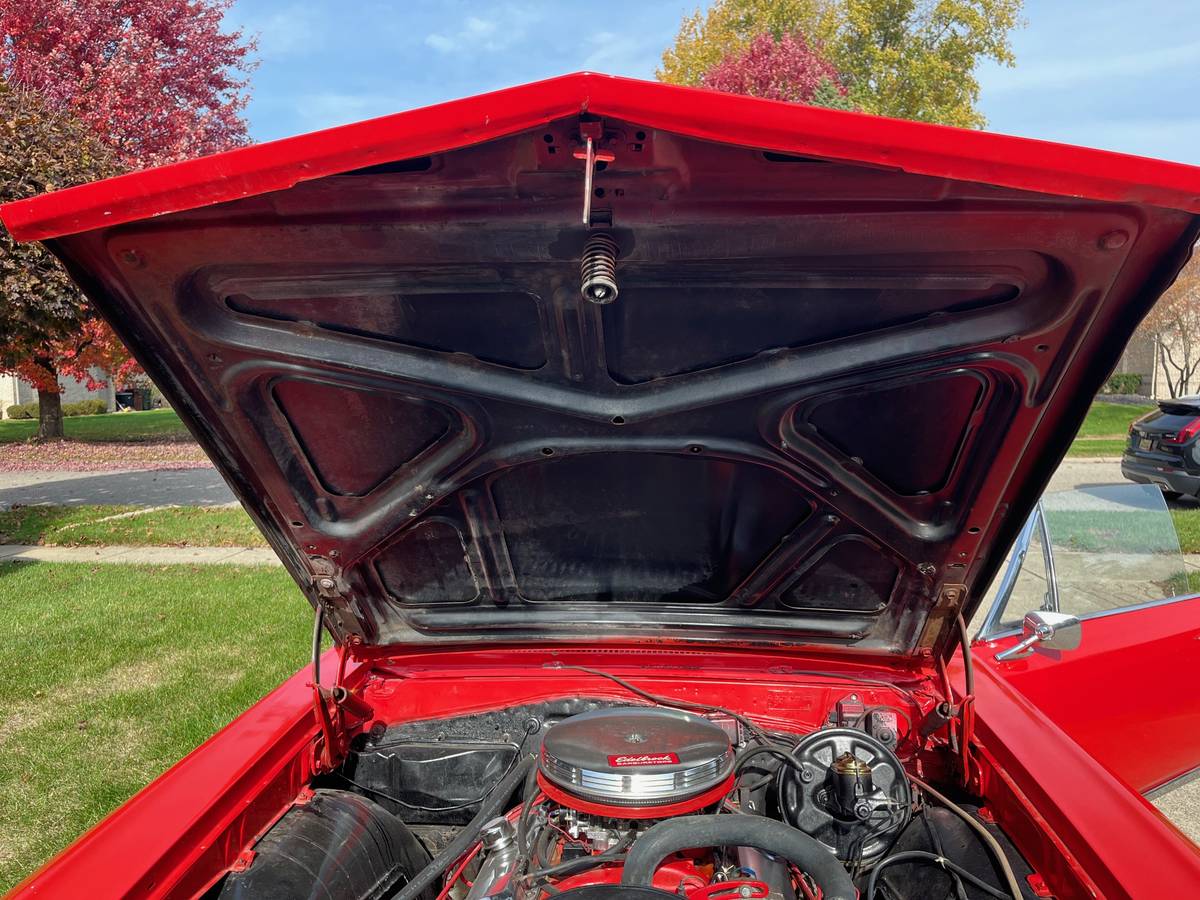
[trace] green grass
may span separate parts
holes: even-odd
[[[1107,457],[1120,456],[1124,449],[1130,424],[1135,419],[1154,409],[1154,404],[1131,405],[1097,400],[1092,404],[1076,438],[1067,451],[1067,457]]]
[[[0,894],[13,885],[296,670],[306,661],[311,616],[297,588],[283,570],[216,566],[139,567],[119,565],[0,563],[0,670],[6,674],[0,681]]]
[[[267,543],[241,507],[182,507],[143,512],[138,507],[113,505],[82,505],[78,506],[29,506],[0,512],[0,543],[69,546],[129,545],[140,546],[206,546],[263,547]]]
[[[1048,508],[1044,511],[1053,547],[1058,549],[1097,553],[1163,554],[1174,553],[1177,540],[1178,525],[1173,529],[1169,520],[1159,512],[1137,510],[1105,511]],[[1186,516],[1195,516],[1198,511],[1188,510],[1176,510]]]
[[[1141,512],[1097,512],[1078,510],[1049,509],[1046,515],[1054,544],[1069,549],[1092,552],[1121,551],[1140,553],[1164,552],[1171,546],[1171,537],[1165,524],[1158,515]],[[1182,553],[1200,553],[1200,505],[1190,504],[1181,508],[1170,508],[1170,514]]]
[[[1126,439],[1122,438],[1118,439],[1114,438],[1088,439],[1076,439],[1070,446],[1066,455],[1070,457],[1118,457],[1122,455],[1126,444]]]
[[[64,431],[66,439],[87,442],[140,442],[154,440],[190,440],[190,434],[172,409],[70,417],[64,418]],[[16,420],[0,419],[0,443],[11,443],[30,440],[37,430],[37,420]]]
[[[1079,437],[1087,438],[1104,437],[1113,437],[1126,438],[1131,421],[1156,408],[1154,404],[1133,405],[1108,402],[1097,400],[1092,405],[1078,434]]]
[[[1194,508],[1172,509],[1171,513],[1178,536],[1182,552],[1187,553],[1200,553],[1200,507]]]

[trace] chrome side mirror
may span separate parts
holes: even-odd
[[[1082,627],[1079,617],[1070,614],[1041,610],[1034,610],[1026,614],[1023,621],[1023,638],[1018,644],[996,655],[996,661],[1005,661],[1022,658],[1031,655],[1036,644],[1049,649],[1064,651],[1076,649],[1081,641]]]

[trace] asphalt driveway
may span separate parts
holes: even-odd
[[[196,469],[116,471],[100,472],[22,472],[0,473],[0,510],[19,505],[57,505],[112,504],[150,506],[210,506],[231,503],[236,500],[222,478],[213,468]]]

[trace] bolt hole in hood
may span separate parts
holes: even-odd
[[[336,636],[361,650],[417,642],[544,639],[674,638],[792,646],[901,661],[947,651],[955,613],[969,614],[1139,320],[1176,275],[1196,237],[1200,173],[1189,167],[1064,146],[587,74],[578,74],[62,191],[4,207],[0,214],[16,238],[45,240],[120,333],[210,454]],[[580,296],[584,243],[601,231],[615,244],[618,297],[608,304]],[[589,158],[593,165],[588,228],[581,219]]]

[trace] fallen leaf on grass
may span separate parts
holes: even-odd
[[[0,445],[0,472],[29,471],[104,471],[136,469],[147,470],[211,468],[211,463],[195,442],[163,441],[124,443],[104,443],[72,441],[67,440],[37,444],[12,443]]]

